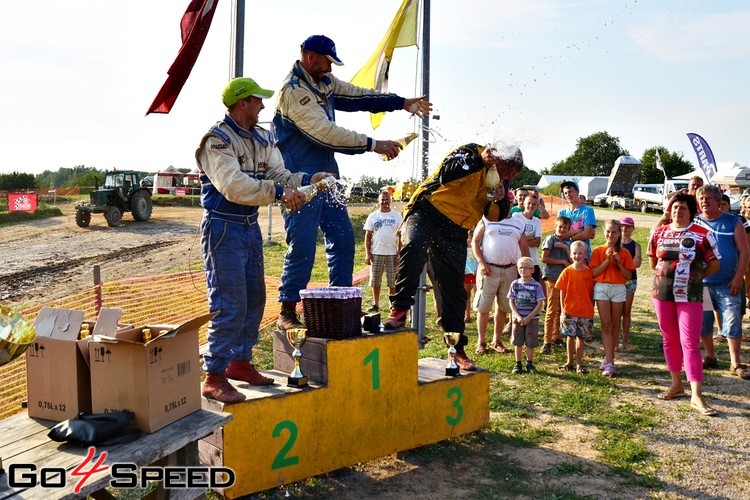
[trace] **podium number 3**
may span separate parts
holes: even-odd
[[[463,413],[463,409],[461,405],[462,397],[462,392],[460,388],[455,386],[448,390],[447,397],[449,399],[453,398],[453,402],[452,406],[456,411],[455,417],[450,415],[446,416],[446,420],[449,425],[454,426],[458,424],[462,419]]]
[[[364,360],[364,365],[372,364],[372,390],[379,390],[380,386],[379,354],[379,349],[375,348]]]
[[[282,430],[289,430],[289,438],[276,456],[272,464],[272,470],[274,470],[298,464],[299,462],[299,457],[295,455],[291,456],[287,456],[296,441],[298,433],[297,425],[294,422],[287,420],[278,423],[273,430],[272,437],[276,438],[280,437]]]

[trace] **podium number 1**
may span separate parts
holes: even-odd
[[[287,455],[295,444],[298,433],[297,425],[292,421],[286,420],[278,423],[273,430],[272,437],[276,438],[280,437],[282,430],[289,430],[289,437],[275,458],[272,464],[272,470],[299,464],[299,457],[295,455],[291,456],[287,456]]]
[[[380,387],[380,381],[379,358],[379,349],[375,348],[364,360],[364,365],[366,366],[371,363],[372,365],[372,386],[373,390],[378,390]]]

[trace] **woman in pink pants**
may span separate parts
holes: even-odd
[[[672,223],[654,228],[649,236],[648,253],[651,266],[655,271],[652,293],[655,309],[662,334],[666,364],[671,376],[671,387],[659,396],[663,401],[686,397],[681,374],[683,366],[691,388],[691,406],[700,413],[707,416],[715,416],[717,412],[706,404],[702,394],[703,375],[700,348],[700,338],[702,323],[703,278],[716,272],[719,268],[718,253],[715,240],[707,229],[691,223],[698,210],[695,198],[687,193],[679,193],[670,200],[668,210],[672,218]]]

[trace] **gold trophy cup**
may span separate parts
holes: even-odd
[[[460,332],[446,332],[444,335],[444,339],[449,347],[448,351],[449,361],[446,367],[446,376],[452,376],[454,377],[460,375],[460,370],[455,361],[456,349],[455,347],[459,341],[461,336]]]
[[[305,344],[307,336],[307,328],[293,328],[286,330],[287,339],[294,348],[292,355],[295,366],[292,372],[288,378],[288,386],[290,387],[303,388],[308,386],[308,379],[302,372],[300,368],[300,360],[302,356],[301,347]]]

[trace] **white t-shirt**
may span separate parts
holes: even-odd
[[[536,238],[541,238],[542,234],[542,228],[540,219],[533,216],[531,220],[527,219],[522,212],[516,212],[511,216],[518,218],[525,224],[524,233],[525,236],[530,236]],[[538,247],[529,247],[530,258],[534,261],[534,266],[540,266]]]
[[[364,225],[364,230],[372,232],[371,252],[375,255],[396,255],[398,251],[398,242],[397,231],[403,219],[400,213],[392,210],[386,213],[378,210],[369,214]]]
[[[480,223],[485,225],[482,243],[482,252],[486,261],[489,263],[499,265],[516,264],[518,260],[522,256],[518,242],[522,236],[525,228],[525,223],[514,216],[498,222],[491,222],[483,217]]]

